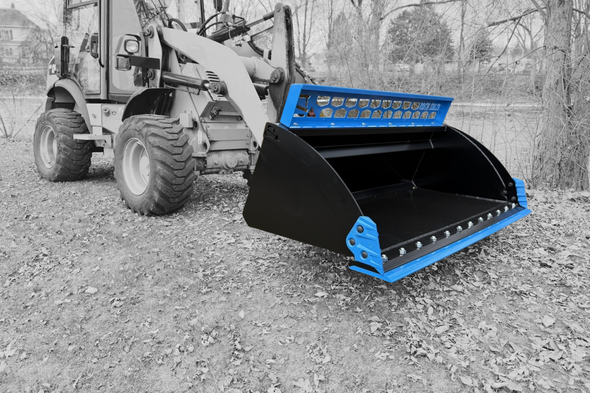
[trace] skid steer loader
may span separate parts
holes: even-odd
[[[64,0],[64,34],[56,40],[55,58],[49,64],[46,107],[37,124],[34,136],[35,161],[41,176],[51,181],[79,180],[87,174],[93,151],[114,158],[115,175],[121,196],[130,209],[141,215],[161,215],[176,211],[189,201],[197,175],[242,171],[251,188],[243,212],[247,225],[350,256],[351,269],[391,282],[415,272],[495,232],[529,213],[522,181],[512,179],[504,167],[482,144],[460,131],[443,123],[452,98],[321,86],[315,84],[295,62],[290,8],[279,4],[272,12],[250,22],[229,13],[229,1],[157,0]]]

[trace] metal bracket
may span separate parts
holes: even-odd
[[[109,134],[98,135],[90,134],[74,134],[73,139],[77,140],[96,141],[98,146],[112,148],[113,146],[113,136]]]
[[[353,254],[356,261],[369,266],[380,274],[384,274],[383,263],[383,259],[379,242],[379,236],[376,224],[368,217],[361,215],[347,236],[347,246]]]

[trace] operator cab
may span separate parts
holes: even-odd
[[[132,95],[145,87],[156,87],[149,81],[154,77],[148,74],[149,66],[132,66],[124,59],[133,56],[157,58],[159,53],[147,53],[143,40],[149,25],[155,22],[161,26],[184,30],[210,39],[230,47],[241,56],[269,56],[270,50],[261,48],[259,45],[268,47],[271,41],[270,34],[272,27],[272,12],[248,24],[244,18],[231,14],[228,9],[229,2],[214,0],[210,2],[189,0],[66,0],[65,11],[65,41],[56,43],[55,61],[51,68],[54,77],[48,79],[48,87],[53,84],[58,76],[75,80],[87,100],[106,101],[126,103]],[[134,46],[131,41],[138,42]]]

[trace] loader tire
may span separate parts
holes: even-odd
[[[34,155],[37,168],[42,177],[53,182],[62,181],[72,181],[82,179],[87,175],[91,162],[93,141],[78,140],[74,139],[74,134],[88,134],[88,127],[80,114],[69,109],[58,108],[49,110],[41,115],[37,122],[34,134]]]
[[[184,131],[178,120],[158,115],[138,115],[126,119],[121,126],[115,141],[115,176],[122,198],[130,209],[139,215],[162,215],[171,213],[183,207],[191,197],[195,175],[195,160],[192,156],[193,148],[189,143],[189,137]]]

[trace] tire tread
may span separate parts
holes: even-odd
[[[74,135],[79,134],[88,134],[88,129],[82,115],[69,109],[63,108],[56,108],[45,112],[40,116],[37,122],[35,132],[35,154],[37,155],[40,148],[37,144],[40,132],[45,125],[51,126],[55,133],[57,139],[58,149],[54,166],[50,169],[43,167],[40,157],[36,157],[37,166],[42,176],[48,180],[56,182],[63,181],[73,181],[82,179],[87,175],[91,164],[92,150],[92,141],[87,141],[74,139]]]
[[[138,115],[126,119],[117,135],[115,147],[116,163],[115,175],[121,192],[121,196],[131,210],[141,215],[160,215],[169,214],[181,208],[190,200],[196,175],[194,170],[196,162],[192,156],[193,152],[189,136],[185,134],[179,120],[159,115]],[[152,156],[155,163],[147,189],[141,198],[128,197],[129,192],[125,184],[120,166],[123,151],[122,140],[126,133],[133,135],[141,136],[145,142],[148,153]]]

